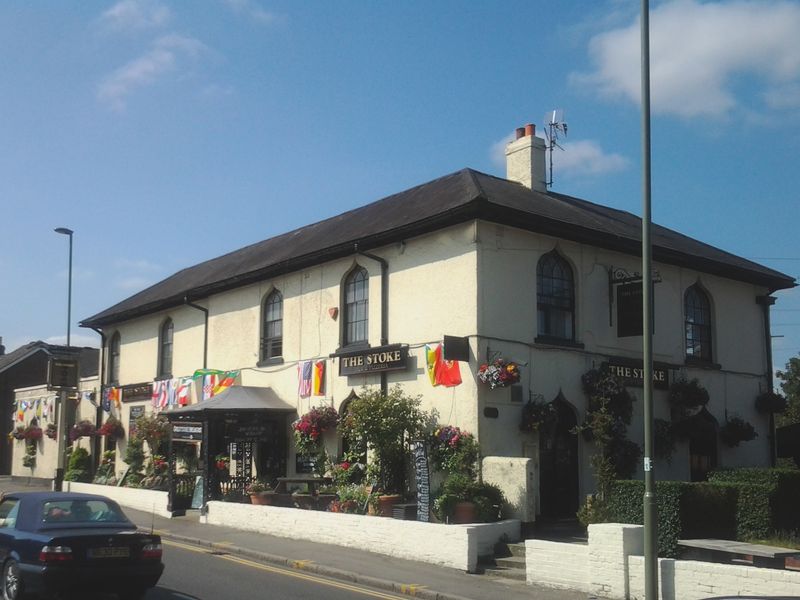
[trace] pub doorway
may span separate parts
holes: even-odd
[[[553,402],[555,418],[541,429],[539,440],[539,478],[541,517],[545,519],[571,519],[575,518],[579,503],[579,477],[578,436],[571,432],[577,425],[577,418],[574,409],[560,393]]]

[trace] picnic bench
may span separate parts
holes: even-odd
[[[304,508],[322,508],[322,504],[327,505],[336,495],[320,495],[319,488],[331,485],[332,481],[331,477],[319,477],[298,476],[294,477],[280,477],[276,479],[276,484],[273,492],[276,505],[285,506],[294,506],[298,505]]]
[[[753,566],[765,568],[784,569],[787,558],[800,556],[800,550],[796,549],[786,548],[728,540],[716,539],[679,539],[677,545],[688,548],[683,557],[692,560],[701,560],[711,562],[721,562],[725,563],[751,556]]]

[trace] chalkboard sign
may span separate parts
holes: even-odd
[[[298,454],[297,453],[296,458],[295,472],[299,474],[310,474],[315,472],[316,464],[317,457],[313,456],[306,456]]]
[[[136,426],[136,420],[140,417],[144,416],[145,412],[145,406],[133,406],[130,408],[129,419],[129,428],[128,433],[129,439],[135,437],[137,429]]]
[[[417,493],[417,521],[429,522],[430,514],[430,485],[428,461],[426,443],[422,440],[417,440],[414,444],[413,452]]]

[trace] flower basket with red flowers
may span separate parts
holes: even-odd
[[[124,437],[124,429],[121,421],[114,416],[112,414],[103,425],[97,430],[97,434],[101,436],[106,436],[110,438],[118,439]]]
[[[436,429],[429,440],[431,462],[436,469],[449,473],[460,473],[474,476],[478,457],[479,445],[472,434],[455,426],[447,425]]]
[[[71,427],[69,435],[71,441],[74,441],[82,437],[90,437],[96,435],[96,426],[88,420],[83,420]]]
[[[508,361],[502,358],[498,358],[490,363],[481,365],[478,372],[478,379],[483,383],[489,385],[491,390],[497,387],[507,387],[520,381],[520,374],[518,365],[512,361]]]
[[[54,423],[48,423],[48,424],[45,430],[45,434],[49,439],[56,440],[57,438],[57,425]]]
[[[17,440],[21,441],[25,439],[24,431],[25,433],[25,427],[21,425],[20,425],[15,428],[11,434],[12,437]]]
[[[338,412],[332,407],[315,407],[303,415],[296,421],[292,424],[297,453],[308,456],[319,453],[320,448],[320,437],[324,432],[337,426],[338,420]]]
[[[41,440],[43,436],[43,432],[41,428],[37,425],[30,425],[25,428],[23,435],[25,440],[32,443]]]

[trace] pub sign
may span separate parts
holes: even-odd
[[[68,389],[70,390],[78,388],[79,378],[79,364],[78,359],[51,357],[48,363],[48,385],[49,389]]]
[[[605,371],[623,380],[627,386],[628,385],[639,387],[643,387],[644,377],[643,361],[632,361],[616,359],[611,358],[603,366]],[[668,368],[654,364],[653,367],[653,387],[659,389],[669,389]]]
[[[191,441],[202,440],[203,424],[199,422],[172,422],[172,441]]]
[[[407,369],[408,355],[408,345],[402,344],[394,344],[350,352],[338,354],[339,362],[339,376]]]

